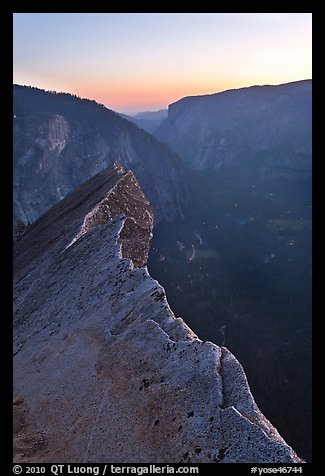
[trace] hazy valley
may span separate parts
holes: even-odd
[[[107,350],[99,334],[107,327],[114,336],[109,345],[114,349],[113,364],[123,355],[122,384],[105,366],[105,355],[95,364],[101,371],[85,370],[85,375],[99,382],[104,396],[107,375],[115,381],[109,393],[117,405],[114,419],[125,411],[114,399],[119,391],[128,393],[127,379],[154,389],[141,400],[141,413],[162,389],[171,400],[179,390],[173,373],[180,363],[175,356],[190,341],[193,348],[198,344],[187,325],[203,340],[216,344],[213,352],[225,345],[243,366],[253,395],[260,410],[301,458],[311,461],[311,226],[312,222],[311,179],[311,80],[277,86],[245,88],[213,95],[184,98],[169,106],[168,117],[161,110],[159,117],[136,116],[133,120],[139,127],[95,102],[20,86],[14,85],[14,233],[19,234],[28,223],[33,223],[16,243],[16,335],[19,367],[25,359],[38,358],[34,373],[51,369],[50,359],[40,366],[47,349],[37,355],[21,338],[21,333],[28,344],[29,334],[39,344],[48,338],[53,352],[56,344],[52,338],[65,340],[71,331],[82,332],[82,345],[96,362],[96,346]],[[209,433],[203,406],[197,409],[203,420],[196,423],[177,413],[180,423],[176,427],[166,405],[163,409],[151,408],[147,423],[136,431],[148,431],[155,444],[146,454],[149,460],[160,443],[152,429],[168,415],[167,422],[173,429],[168,438],[176,438],[175,454],[167,445],[161,448],[161,459],[172,453],[175,461],[209,461],[245,461],[244,453],[236,452],[230,436],[227,448],[219,441],[218,431],[198,445],[200,428]],[[130,229],[127,239],[139,244],[149,253],[150,292],[155,290],[154,278],[163,286],[164,318],[144,288],[132,295],[141,273],[132,271],[125,262],[116,293],[112,286],[120,263],[117,258],[119,215],[132,198],[132,190],[141,195],[130,216],[139,219],[137,206],[142,203],[146,232]],[[131,171],[151,205],[153,213],[140,193],[138,183],[120,191],[114,213],[98,212],[94,226],[88,214],[107,191],[98,177],[116,162]],[[236,396],[229,390],[229,402],[240,400],[235,410],[254,414],[268,436],[267,456],[262,451],[264,441],[253,435],[258,450],[247,453],[249,458],[273,457],[273,443],[281,446],[281,461],[293,461],[295,457],[274,434],[252,404],[250,394]],[[148,349],[150,365],[156,360],[169,369],[165,388],[152,368],[126,370],[128,358],[139,359],[146,346],[138,326],[154,338]],[[153,349],[165,341],[153,320],[177,343],[173,357],[155,356]],[[68,288],[69,267],[76,276],[83,273],[80,258],[89,273],[94,271],[89,299],[87,295],[87,279]],[[68,322],[52,295],[52,290],[71,299],[72,323]],[[211,380],[210,354],[198,353],[205,386]],[[104,441],[98,436],[99,451],[81,442],[87,454],[103,458]],[[78,323],[79,316],[92,315],[94,329]],[[119,354],[118,341],[135,349],[128,354]],[[229,381],[242,382],[241,377],[228,366]],[[200,380],[193,361],[188,382]],[[149,441],[144,439],[132,457],[138,458]],[[187,374],[185,362],[176,374],[182,382]],[[37,236],[43,237],[49,248],[34,245]],[[32,401],[31,394],[20,382],[19,391]],[[43,418],[41,433],[50,431],[44,413]],[[219,452],[195,451],[205,444]],[[69,346],[62,344],[62,355],[70,359]],[[123,285],[127,274],[133,276],[133,286]],[[46,461],[46,445],[41,445],[39,457]],[[123,445],[136,445],[140,440],[134,440],[122,439]],[[114,259],[114,270],[99,260],[108,260]],[[91,405],[93,396],[86,394],[82,402]],[[55,309],[56,321],[51,323],[49,308]],[[198,406],[196,396],[190,393],[187,400]],[[151,219],[154,223],[153,236],[149,250]],[[34,304],[40,291],[44,304]],[[108,318],[101,300],[109,302]],[[105,232],[109,238],[109,251],[105,249]],[[123,256],[135,260],[139,252]],[[131,407],[132,418],[136,417],[138,409]],[[41,291],[42,285],[39,269],[47,288]],[[187,439],[195,427],[199,434]],[[213,419],[221,418],[223,406],[219,401],[221,411]],[[57,456],[55,444],[47,446]],[[76,412],[69,421],[80,421]],[[222,420],[227,436],[228,420]],[[123,305],[131,317],[122,315]],[[30,411],[36,415],[37,403]],[[59,390],[52,398],[61,398]],[[204,408],[211,408],[209,398]],[[109,276],[110,287],[104,287]]]
[[[311,244],[312,237],[311,136],[311,80],[275,86],[252,87],[206,96],[184,98],[169,107],[168,117],[156,132],[157,137],[163,140],[181,156],[184,163],[197,170],[198,176],[206,181],[205,194],[209,196],[204,207],[199,210],[193,209],[185,222],[159,226],[155,232],[149,263],[152,274],[165,286],[169,300],[176,314],[183,316],[201,338],[226,345],[243,363],[254,395],[262,409],[285,437],[307,460],[311,459],[311,274],[312,267]]]

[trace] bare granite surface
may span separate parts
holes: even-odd
[[[289,463],[301,461],[256,406],[241,365],[227,349],[199,339],[180,317],[176,319],[168,304],[163,287],[149,275],[146,264],[154,215],[132,172],[126,172],[116,163],[81,186],[39,218],[14,246],[14,462],[48,462],[174,463],[203,462],[274,462]]]

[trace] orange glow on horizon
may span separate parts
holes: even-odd
[[[68,87],[63,86],[63,84],[55,81],[47,82],[45,87],[43,81],[23,82],[19,83],[37,87],[42,89],[60,91],[78,95],[82,98],[87,98],[103,104],[108,108],[123,113],[130,114],[146,110],[155,110],[167,108],[170,104],[188,96],[208,95],[224,91],[230,89],[235,89],[257,85],[274,84],[278,84],[310,78],[306,77],[284,77],[282,81],[279,80],[279,76],[274,74],[273,78],[261,75],[258,81],[254,81],[249,77],[243,78],[244,75],[230,77],[232,78],[221,77],[213,81],[204,81],[194,78],[186,83],[176,79],[172,82],[170,78],[164,80],[161,78],[158,84],[144,81],[135,83],[100,81],[91,82],[85,78],[77,84],[72,85],[68,83]]]
[[[306,77],[293,77],[289,79],[285,78],[282,81],[275,77],[270,79],[263,78],[259,81],[253,81],[248,78],[245,80],[239,77],[234,77],[230,79],[223,78],[214,82],[183,84],[179,83],[171,84],[165,84],[161,81],[161,85],[146,83],[131,86],[129,85],[117,85],[107,84],[87,85],[85,84],[75,88],[74,93],[86,98],[94,99],[109,108],[121,112],[136,112],[146,110],[153,110],[165,108],[170,104],[188,96],[208,95],[224,91],[230,89],[235,89],[253,86],[255,85],[278,84],[310,78]]]
[[[15,83],[35,86],[47,90],[64,91],[101,102],[111,109],[126,113],[165,108],[170,104],[186,96],[212,94],[226,90],[256,85],[285,83],[311,78],[312,58],[311,14],[274,14],[270,13],[262,14],[194,14],[133,14],[43,14],[14,14],[14,34],[13,77]]]

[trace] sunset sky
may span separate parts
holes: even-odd
[[[45,89],[69,92],[98,101],[117,111],[133,114],[139,111],[160,109],[185,96],[211,93],[258,84],[276,84],[312,78],[312,14],[306,13],[95,13],[14,13],[13,82],[19,84],[30,85]]]

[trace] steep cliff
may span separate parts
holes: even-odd
[[[85,181],[117,160],[127,169],[131,168],[154,208],[156,223],[162,218],[173,219],[180,211],[188,195],[184,168],[178,157],[166,146],[147,133],[103,106],[89,100],[85,100],[63,93],[46,92],[39,89],[13,85],[13,127],[14,225],[32,222],[53,205]]]
[[[54,206],[34,223],[14,245],[14,447],[16,462],[300,462],[299,458],[257,408],[251,393],[242,367],[227,349],[199,339],[181,318],[175,318],[168,304],[164,290],[149,274],[145,265],[150,241],[153,217],[151,209],[133,174],[115,165],[95,176]]]
[[[155,132],[156,136],[167,144],[182,157],[185,163],[195,169],[208,170],[227,168],[235,170],[242,167],[241,174],[250,173],[254,180],[258,179],[263,180],[281,177],[290,179],[311,178],[311,110],[312,80],[307,80],[275,86],[256,86],[209,95],[183,98],[169,106],[168,117]]]

